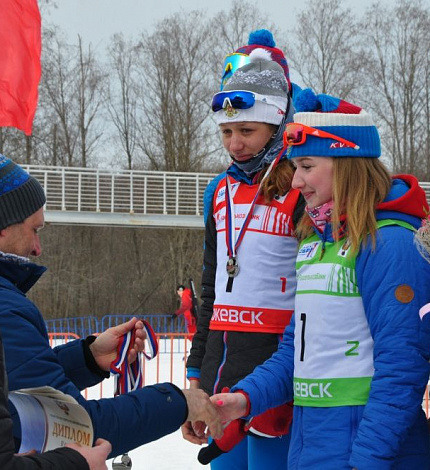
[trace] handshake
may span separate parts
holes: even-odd
[[[184,439],[196,444],[200,445],[208,442],[209,435],[215,440],[221,439],[224,433],[224,430],[230,422],[247,414],[248,406],[248,401],[244,394],[240,393],[221,393],[210,397],[191,381],[191,389],[182,391],[186,397],[189,410],[187,421],[182,425],[181,429]]]
[[[261,436],[269,437],[277,437],[288,433],[292,419],[292,402],[287,403],[267,410],[263,413],[246,421],[240,418],[249,415],[250,405],[248,396],[244,392],[228,393],[229,389],[224,387],[223,393],[213,395],[209,400],[215,409],[214,420],[211,428],[209,424],[209,433],[213,439],[210,445],[202,448],[199,453],[198,459],[201,464],[206,465],[223,453],[228,452],[244,438],[248,432]],[[196,444],[208,443],[205,422],[196,422],[189,418],[187,422],[181,428],[184,439]],[[221,437],[218,432],[219,420],[222,426]],[[192,383],[192,387],[196,387],[196,385]]]
[[[199,444],[207,442],[208,435],[215,439],[220,439],[223,434],[223,420],[218,408],[211,400],[207,394],[201,389],[196,388],[194,389],[186,389],[182,390],[187,402],[188,410],[188,414],[186,423],[183,426],[191,425],[191,423],[197,423],[199,436],[195,440],[191,441]],[[183,435],[185,431],[182,429]]]

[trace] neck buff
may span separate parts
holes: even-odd
[[[294,108],[291,105],[291,98],[288,102],[287,110],[284,117],[275,133],[263,149],[256,155],[250,159],[244,162],[238,162],[232,158],[236,166],[242,170],[248,177],[252,177],[262,169],[273,161],[283,147],[283,132],[284,132],[286,123],[293,121]]]
[[[326,225],[331,219],[332,211],[333,213],[334,201],[332,200],[319,206],[314,208],[309,208],[307,205],[305,209],[308,214],[317,230],[323,233]]]

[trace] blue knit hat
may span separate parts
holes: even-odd
[[[361,108],[338,98],[323,94],[315,95],[311,89],[305,89],[298,94],[294,101],[296,112],[294,116],[294,123],[299,123],[332,134],[355,144],[355,148],[349,147],[336,140],[331,138],[307,134],[304,144],[288,147],[288,159],[303,156],[344,157],[364,157],[377,158],[381,156],[381,151],[379,134],[370,115]]]
[[[45,193],[39,182],[22,168],[6,157],[0,154],[0,230],[12,225],[22,222],[41,208],[45,204],[46,200]]]

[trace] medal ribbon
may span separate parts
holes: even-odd
[[[148,322],[142,320],[147,337],[150,353],[140,352],[137,355],[137,359],[131,364],[128,363],[127,355],[134,344],[135,338],[135,330],[129,332],[120,339],[117,349],[117,355],[116,360],[112,361],[110,370],[115,379],[114,390],[114,397],[143,387],[143,355],[149,360],[154,358],[158,352],[158,344],[155,332]]]
[[[235,211],[231,183],[227,174],[226,176],[226,242],[229,258],[236,258],[237,251],[241,243],[252,216],[253,211],[263,183],[270,173],[276,166],[284,154],[287,147],[283,147],[275,159],[271,163],[268,169],[262,179],[257,190],[244,221],[237,238],[236,237]]]

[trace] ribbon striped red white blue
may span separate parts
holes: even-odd
[[[158,342],[154,331],[148,322],[142,320],[148,341],[149,353],[143,352],[139,352],[135,361],[131,364],[128,363],[128,355],[135,342],[135,330],[129,332],[121,338],[117,350],[117,357],[111,364],[111,372],[114,376],[115,381],[114,390],[114,396],[126,393],[143,387],[143,355],[149,360],[154,358],[158,353]]]

